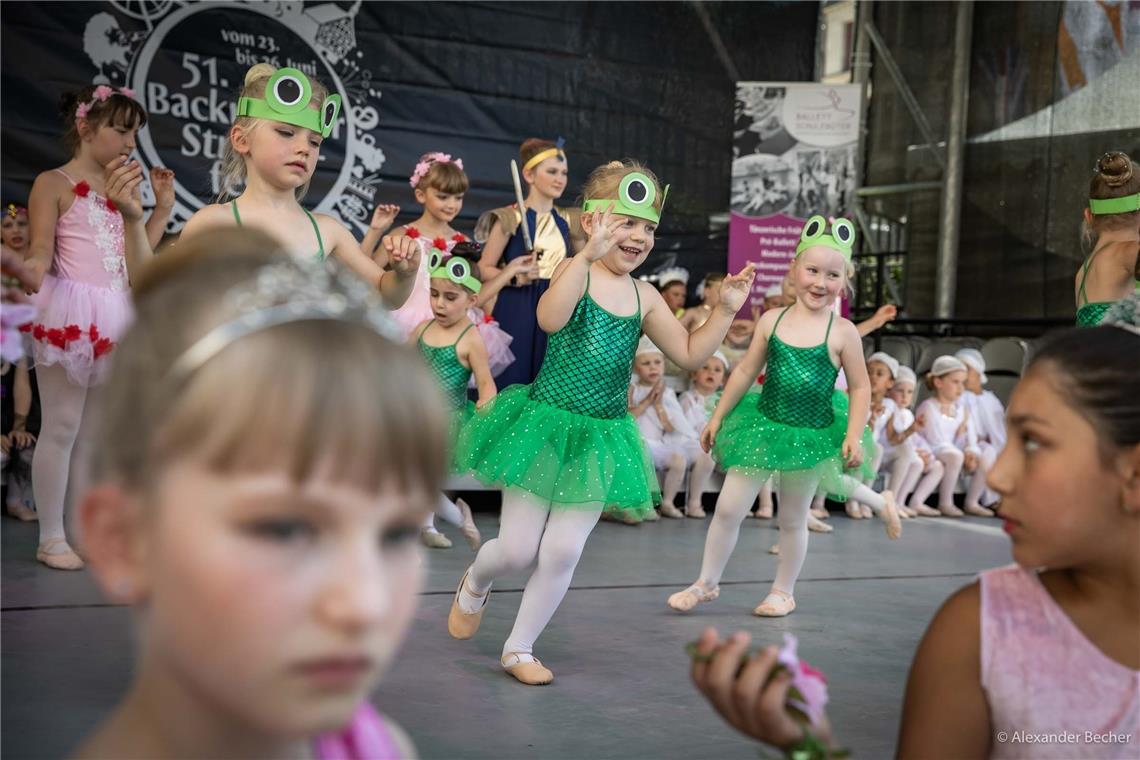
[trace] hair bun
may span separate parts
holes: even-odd
[[[463,241],[457,243],[451,250],[450,255],[466,259],[470,261],[478,262],[481,257],[483,246],[475,241]]]
[[[1097,171],[1107,186],[1113,188],[1123,186],[1132,178],[1133,173],[1132,162],[1128,155],[1121,152],[1111,152],[1103,155],[1097,162]]]
[[[244,85],[248,87],[253,82],[263,78],[267,79],[273,75],[278,69],[269,63],[261,62],[250,67],[247,71],[244,78]]]
[[[625,164],[619,160],[615,160],[606,164],[605,167],[607,169],[621,169],[625,168]]]

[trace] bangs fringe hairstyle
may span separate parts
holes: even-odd
[[[442,486],[446,466],[444,405],[429,374],[411,348],[391,342],[360,323],[330,320],[291,322],[256,332],[229,345],[177,385],[167,376],[175,361],[204,334],[233,318],[224,305],[225,294],[236,285],[255,279],[262,267],[283,260],[278,244],[264,233],[248,228],[207,231],[152,262],[133,289],[137,319],[117,348],[109,382],[101,389],[94,474],[136,490],[149,489],[164,466],[192,458],[221,473],[283,469],[298,483],[331,465],[331,477],[374,491],[393,484],[400,489],[421,489],[430,496]]]
[[[591,172],[583,188],[583,196],[579,200],[578,207],[582,206],[585,201],[600,199],[618,199],[619,186],[625,176],[633,172],[639,172],[647,176],[652,182],[656,192],[653,207],[660,213],[664,200],[662,188],[656,175],[645,165],[633,159],[627,159],[620,161],[612,161],[597,168]]]
[[[141,129],[147,122],[147,114],[140,102],[116,91],[105,100],[95,100],[84,119],[92,130],[108,124],[114,127],[136,128]],[[63,94],[59,102],[59,114],[66,126],[62,142],[74,156],[82,140],[79,132],[76,113],[79,104],[93,101],[95,89],[100,85],[89,85],[79,90]]]
[[[220,203],[240,194],[240,189],[246,180],[245,158],[234,150],[231,137],[227,136],[221,158],[219,189],[214,201]],[[279,68],[267,63],[258,63],[248,69],[245,75],[243,86],[234,103],[239,102],[241,97],[263,98],[269,80]],[[328,95],[328,88],[314,77],[308,77],[311,88],[310,108],[319,111]],[[247,135],[264,120],[249,116],[237,116],[232,127],[241,127]],[[299,203],[306,196],[312,178],[294,192]]]
[[[445,162],[433,161],[422,178],[418,182],[415,189],[427,191],[428,187],[444,194],[458,195],[466,193],[469,188],[469,180],[464,170],[451,161]],[[420,163],[428,160],[433,154],[425,154],[418,159]]]

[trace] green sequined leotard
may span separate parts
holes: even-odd
[[[1095,326],[1099,325],[1108,311],[1116,303],[1112,301],[1104,302],[1089,302],[1085,290],[1085,284],[1090,266],[1100,249],[1096,249],[1087,259],[1082,269],[1078,300],[1079,304],[1076,315],[1076,326]]]
[[[459,440],[458,463],[463,470],[470,470],[483,482],[523,489],[550,503],[553,509],[597,509],[617,507],[641,515],[649,513],[659,492],[655,472],[636,425],[627,408],[627,391],[636,347],[641,333],[640,298],[637,294],[637,313],[623,318],[601,308],[590,296],[588,274],[585,292],[565,326],[550,335],[548,349],[534,384],[509,386],[465,425]]]
[[[420,333],[417,343],[418,347],[444,394],[451,416],[449,430],[449,443],[452,454],[454,471],[454,457],[460,431],[474,413],[474,404],[467,397],[467,388],[472,372],[459,361],[456,347],[473,324],[464,329],[454,343],[438,347],[428,345],[424,340],[424,335],[434,322],[430,322]]]
[[[845,472],[841,452],[848,422],[848,398],[834,387],[839,369],[831,362],[828,341],[834,315],[830,317],[823,343],[809,347],[796,347],[783,342],[775,333],[786,311],[777,318],[768,345],[768,364],[762,393],[746,395],[725,418],[716,436],[713,455],[724,470],[739,470],[764,478],[774,473],[811,470],[819,477],[822,488],[835,497],[844,498],[867,473],[862,470]],[[875,450],[870,430],[865,428],[861,439],[865,461],[869,461]]]

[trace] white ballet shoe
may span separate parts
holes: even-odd
[[[774,508],[772,504],[765,505],[762,504],[752,516],[759,519],[772,519]]]
[[[939,511],[943,516],[959,518],[964,516],[964,512],[954,505],[949,505],[945,506],[940,506]]]
[[[754,610],[753,615],[763,617],[781,617],[786,616],[796,609],[795,600],[791,595],[774,588]]]
[[[924,504],[919,504],[911,509],[919,516],[938,517],[942,516],[942,513],[937,509],[932,508]]]
[[[688,612],[701,603],[711,602],[719,597],[719,587],[707,590],[697,582],[688,588],[670,595],[666,603],[671,609],[681,612]]]
[[[672,519],[679,519],[684,518],[684,514],[672,504],[662,503],[660,510],[661,516]]]
[[[994,511],[976,504],[965,505],[964,509],[965,513],[970,515],[982,517],[994,517]]]
[[[80,570],[84,568],[85,564],[81,557],[73,550],[64,538],[53,538],[42,543],[37,547],[36,559],[47,566],[58,570]]]
[[[863,519],[862,511],[859,504],[852,502],[848,502],[845,506],[845,514],[851,519]]]
[[[834,531],[834,527],[821,521],[813,516],[809,513],[807,520],[808,531],[824,533],[829,533]]]

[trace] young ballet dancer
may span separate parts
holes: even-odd
[[[956,351],[955,356],[967,366],[965,390],[961,398],[974,428],[982,459],[994,461],[1006,443],[1005,410],[1001,402],[993,392],[983,389],[987,382],[985,358],[977,349],[967,348]],[[981,506],[990,507],[997,501],[997,493],[987,487],[983,490],[980,500]]]
[[[1140,285],[1140,166],[1122,152],[1108,152],[1098,159],[1090,185],[1088,207],[1084,212],[1083,238],[1092,250],[1076,277],[1077,326],[1098,325],[1111,305],[1127,296]]]
[[[961,397],[964,390],[967,366],[954,356],[941,356],[935,360],[926,378],[927,387],[934,393],[917,407],[916,418],[921,418],[920,432],[944,467],[944,475],[939,488],[939,510],[943,516],[962,517],[964,513],[976,516],[993,516],[993,511],[980,505],[979,500],[985,485],[986,474],[993,464],[996,453],[993,449],[983,452],[978,446],[975,426],[971,424]],[[954,493],[960,474],[964,471],[970,475],[963,509],[959,509],[953,502]]]
[[[475,404],[467,399],[468,380],[475,378],[479,407],[486,405],[497,393],[488,363],[487,352],[479,333],[467,315],[482,287],[477,268],[478,248],[454,247],[460,253],[453,256],[435,247],[427,258],[432,317],[417,325],[412,338],[442,389],[450,414],[449,449],[453,457],[459,432],[475,411]],[[469,506],[461,499],[453,502],[441,493],[435,514],[459,527],[472,550],[479,549],[481,538]],[[435,528],[433,516],[429,513],[421,530],[421,541],[430,548],[449,548],[452,543]]]
[[[861,464],[865,453],[873,447],[866,425],[870,395],[860,336],[854,324],[835,315],[832,306],[852,274],[850,258],[855,235],[853,224],[843,218],[834,222],[829,230],[825,218],[813,215],[804,226],[791,271],[798,298],[792,306],[767,312],[759,319],[749,351],[731,376],[701,441],[727,472],[706,540],[700,575],[695,583],[669,597],[668,605],[683,612],[719,596],[719,581],[736,542],[741,522],[766,479],[778,473],[779,565],[773,587],[753,614],[768,617],[784,616],[795,610],[794,586],[807,552],[807,512],[817,491],[858,498],[881,515],[889,538],[898,538],[902,529],[892,493],[877,494],[845,472]],[[840,364],[846,372],[851,400],[849,414],[833,397]],[[766,362],[767,369],[762,393],[744,396]]]
[[[535,317],[539,301],[550,285],[553,274],[560,263],[581,247],[583,241],[575,239],[580,226],[577,209],[564,209],[554,205],[565,190],[568,180],[568,163],[561,139],[557,142],[528,137],[519,148],[519,167],[526,191],[525,208],[520,210],[514,204],[485,213],[477,226],[476,237],[485,243],[480,266],[486,278],[491,279],[507,264],[519,256],[532,259],[531,267],[513,278],[510,287],[503,289],[494,302],[493,316],[512,338],[511,348],[517,359],[497,377],[500,386],[533,382],[542,364],[547,347],[547,334],[537,322]],[[534,250],[527,250],[522,224],[523,218]]]
[[[706,515],[699,501],[714,467],[711,457],[699,447],[699,433],[702,427],[693,426],[672,389],[664,385],[665,354],[646,336],[642,336],[635,353],[634,368],[635,381],[630,385],[628,405],[656,468],[664,471],[660,509],[662,516],[672,518],[690,517],[700,519]],[[685,512],[676,507],[676,497],[691,466]],[[705,364],[719,361],[711,357]]]
[[[383,253],[394,271],[386,272],[363,251],[350,231],[332,216],[311,213],[301,204],[319,160],[322,140],[331,133],[340,112],[341,96],[328,93],[325,87],[299,70],[258,63],[247,71],[222,159],[221,201],[236,193],[243,181],[244,189],[234,199],[202,207],[190,218],[182,230],[180,242],[190,240],[203,230],[216,227],[252,227],[266,231],[297,257],[323,260],[331,256],[381,292],[386,305],[394,309],[403,305],[412,291],[421,253],[410,239],[388,236],[382,240]],[[125,156],[108,165],[107,188],[123,214],[127,266],[132,270],[143,267],[153,254],[154,242],[147,240],[141,229],[141,210],[137,190],[142,169],[126,162]]]
[[[146,122],[146,112],[130,90],[103,85],[86,87],[62,99],[61,114],[67,126],[63,139],[73,155],[65,165],[37,175],[29,201],[30,238],[28,265],[38,318],[27,327],[33,340],[33,356],[42,403],[43,423],[31,472],[40,520],[37,560],[54,569],[79,570],[84,563],[67,542],[64,525],[65,505],[80,493],[82,473],[71,466],[87,443],[90,412],[90,389],[103,380],[113,352],[130,318],[130,279],[124,255],[123,219],[105,184],[105,166],[131,165],[137,184],[142,182],[142,167],[128,156],[134,151],[137,132]],[[144,239],[157,245],[173,205],[173,172],[157,168],[150,173],[158,203],[144,226],[138,207],[139,230]]]
[[[1001,494],[1000,516],[1012,543],[1013,565],[987,571],[947,600],[931,621],[911,665],[899,727],[897,758],[1135,758],[1140,741],[1140,555],[1140,398],[1136,391],[1135,357],[1140,354],[1140,331],[1105,326],[1055,335],[1035,356],[1009,402],[1009,440],[989,475],[989,485]],[[791,679],[786,675],[771,676],[778,648],[770,646],[748,657],[749,635],[742,632],[720,642],[715,630],[707,629],[701,636],[692,667],[692,679],[723,717],[737,729],[794,755],[806,737],[804,725],[790,719],[784,707]],[[831,747],[839,746],[825,712],[806,729]]]
[[[448,631],[454,638],[469,639],[479,628],[493,581],[503,573],[523,570],[537,558],[537,566],[526,585],[514,627],[503,648],[501,664],[509,674],[524,684],[550,684],[554,675],[533,656],[533,645],[564,597],[587,540],[604,508],[612,507],[643,515],[652,510],[657,476],[627,407],[627,393],[635,351],[642,331],[681,366],[695,369],[713,354],[746,297],[753,275],[751,265],[721,284],[721,305],[698,331],[688,334],[653,286],[629,276],[651,253],[666,193],[645,166],[631,161],[606,163],[591,174],[584,189],[583,225],[590,240],[581,252],[560,264],[539,304],[537,320],[551,340],[539,375],[533,384],[507,387],[463,428],[459,446],[459,467],[504,488],[500,536],[486,543],[460,581],[448,617]]]
[[[883,445],[887,423],[896,410],[894,403],[887,395],[893,385],[899,368],[899,361],[883,352],[875,352],[865,361],[870,384],[870,420],[869,424],[872,438],[875,444],[873,452],[864,452],[869,461],[868,475],[863,481],[865,485],[872,485],[881,466],[885,464],[885,451]],[[860,504],[854,499],[849,499],[846,504],[847,515],[854,519],[864,519],[872,516],[870,508]],[[898,472],[893,473],[887,487],[897,497],[902,478],[907,472],[907,461],[896,462]],[[905,510],[900,509],[900,517],[909,517]]]
[[[940,516],[941,512],[926,505],[925,500],[938,486],[944,474],[944,465],[934,454],[929,445],[918,431],[922,426],[923,420],[915,416],[911,409],[914,401],[917,379],[913,370],[901,365],[894,385],[890,391],[890,397],[895,402],[896,410],[886,429],[887,442],[884,447],[887,456],[905,457],[904,449],[910,447],[911,464],[908,472],[896,495],[900,511],[905,511],[910,517],[925,516]]]
[[[160,256],[135,284],[137,318],[119,347],[100,413],[94,484],[79,510],[84,543],[96,580],[113,603],[131,607],[137,647],[129,690],[110,715],[72,755],[78,758],[137,757],[311,757],[329,760],[410,757],[415,753],[400,729],[379,715],[367,700],[410,626],[423,574],[417,527],[436,499],[445,470],[446,424],[430,375],[412,350],[395,342],[400,334],[371,288],[346,272],[333,273],[316,261],[296,259],[260,230],[210,230]],[[290,371],[281,372],[281,356],[291,356]]]

